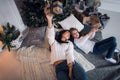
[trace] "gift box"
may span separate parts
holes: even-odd
[[[56,1],[51,4],[47,4],[46,8],[47,6],[47,13],[54,14],[62,14],[63,12],[63,6],[61,2],[60,1]]]

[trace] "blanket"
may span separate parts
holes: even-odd
[[[77,52],[81,54],[89,61],[95,66],[95,69],[88,71],[87,73],[89,77],[89,80],[120,80],[120,63],[116,64],[114,64],[107,62],[104,58],[104,57],[106,53],[103,53],[103,55],[97,55],[92,53],[86,54],[82,52],[80,51],[82,50],[76,49]]]
[[[85,54],[81,49],[77,48],[75,50],[80,54],[81,54],[89,61],[95,66],[95,69],[92,70],[87,72],[88,75],[90,80],[120,80],[120,74],[119,76],[120,72],[119,73],[120,70],[120,63],[116,64],[112,64],[106,61],[104,58],[107,52],[106,52],[101,55],[97,55],[93,53]],[[93,40],[96,42],[102,40],[103,39],[102,36],[102,32],[100,31],[101,32],[97,32]]]

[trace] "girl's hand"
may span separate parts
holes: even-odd
[[[92,27],[91,32],[97,32],[99,30],[97,28],[93,28]]]

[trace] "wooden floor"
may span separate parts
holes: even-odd
[[[19,58],[21,62],[22,67],[21,76],[22,80],[56,80],[55,78],[55,74],[53,66],[49,64],[49,56],[50,54],[48,50],[44,48],[32,47],[30,47],[26,49],[24,48],[23,47],[21,51],[21,48],[18,52]]]
[[[10,76],[6,78],[5,79],[6,75],[4,75],[0,76],[0,80],[56,80],[55,75],[54,69],[52,65],[49,64],[49,56],[50,54],[48,50],[44,48],[32,47],[27,48],[23,47],[24,48],[19,49],[17,55],[17,56],[11,58],[14,58],[14,61],[17,61],[13,63],[15,63],[13,71],[11,69],[13,68],[10,68],[11,72],[8,75]],[[10,66],[6,64],[6,66],[8,66],[7,68]],[[15,70],[18,72],[13,72]],[[8,73],[8,71],[5,72]],[[12,60],[11,63],[13,62]],[[14,54],[16,54],[15,52]],[[0,65],[1,67],[1,63]],[[20,66],[17,66],[18,65]]]
[[[47,48],[43,48],[31,46],[32,47],[25,48],[27,47],[23,47],[18,50],[15,52],[11,51],[13,52],[4,51],[1,53],[0,54],[0,80],[56,80],[55,70],[53,65],[50,64],[50,52]],[[75,51],[74,50],[74,55],[75,59],[78,63],[82,65],[85,70],[86,71],[87,71],[91,70],[95,68],[95,66],[85,59],[81,54],[79,54]]]

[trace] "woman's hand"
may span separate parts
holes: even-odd
[[[52,21],[53,17],[53,15],[51,14],[47,14],[46,17],[48,21]]]
[[[51,28],[52,27],[52,23],[53,15],[49,13],[48,14],[47,8],[44,8],[44,12],[48,21],[48,27]]]
[[[52,21],[53,17],[53,14],[50,14],[47,10],[47,8],[44,8],[44,12],[48,21]]]
[[[74,79],[73,78],[72,69],[71,67],[71,71],[69,68],[69,76],[70,80]]]
[[[73,78],[72,70],[73,66],[73,62],[72,62],[68,64],[69,70],[69,76],[70,80],[74,79]]]

